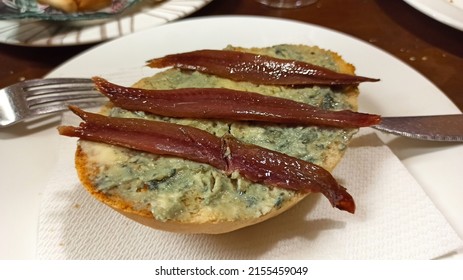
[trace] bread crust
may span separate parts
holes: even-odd
[[[96,11],[102,9],[111,5],[112,0],[38,0],[38,3],[45,5],[49,5],[64,12],[69,13],[88,11]]]
[[[311,193],[297,193],[282,205],[278,208],[275,207],[267,213],[256,218],[252,218],[243,220],[225,221],[215,221],[213,220],[201,222],[182,222],[170,220],[166,221],[161,221],[156,219],[149,209],[138,209],[131,201],[127,201],[119,197],[98,191],[90,178],[95,177],[98,171],[93,165],[89,164],[89,159],[86,153],[82,149],[78,144],[75,157],[75,163],[78,175],[83,185],[90,194],[97,199],[128,218],[149,227],[160,230],[182,233],[196,233],[217,234],[229,232],[261,222],[276,216],[286,211],[295,205]],[[329,171],[333,170],[342,157],[343,152],[339,151],[333,144],[328,152],[331,156],[326,157],[321,165]],[[355,69],[354,66],[344,61],[338,54],[330,52],[342,73],[354,74]],[[356,111],[358,91],[356,86],[344,88],[344,92],[348,97],[348,102]],[[258,49],[241,49],[257,53]],[[102,109],[107,111],[107,107]]]

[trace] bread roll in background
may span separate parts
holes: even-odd
[[[96,11],[102,9],[112,4],[112,0],[38,0],[38,3],[45,5],[49,5],[52,7],[67,13],[81,12],[88,11]]]

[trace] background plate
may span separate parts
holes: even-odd
[[[139,0],[113,0],[109,6],[97,11],[79,12],[67,13],[54,8],[48,5],[41,5],[35,0],[2,0],[0,3],[0,19],[36,19],[56,21],[72,21],[87,20],[107,18],[120,13]]]
[[[403,0],[416,9],[429,16],[447,25],[463,31],[463,0]]]
[[[161,25],[184,17],[196,11],[213,0],[172,0],[160,1],[146,0],[129,8],[121,14],[115,15],[108,19],[100,19],[84,21],[54,21],[32,20],[0,20],[0,42],[14,45],[37,46],[58,46],[75,45],[93,43],[115,38],[142,30],[147,28]]]

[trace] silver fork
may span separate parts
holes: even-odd
[[[0,128],[8,126],[31,117],[57,112],[66,111],[69,105],[75,105],[83,108],[98,106],[104,103],[107,99],[95,89],[94,85],[91,79],[81,78],[52,78],[48,79],[41,79],[29,80],[15,84],[0,90]],[[463,142],[463,114],[458,114],[454,115],[421,116],[405,117],[382,117],[381,123],[372,127],[380,131],[401,136],[423,140],[454,142]]]
[[[7,87],[0,90],[0,127],[6,127],[26,119],[50,113],[66,111],[69,105],[75,105],[84,108],[94,107],[102,104],[108,99],[96,90],[91,79],[83,78],[49,78],[47,79],[36,79],[23,81]]]

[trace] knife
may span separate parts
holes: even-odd
[[[383,132],[390,133],[396,135],[423,140],[435,141],[458,142],[463,142],[463,114],[457,114],[453,115],[443,115],[421,116],[386,117],[382,117],[380,124],[373,126],[373,128]]]

